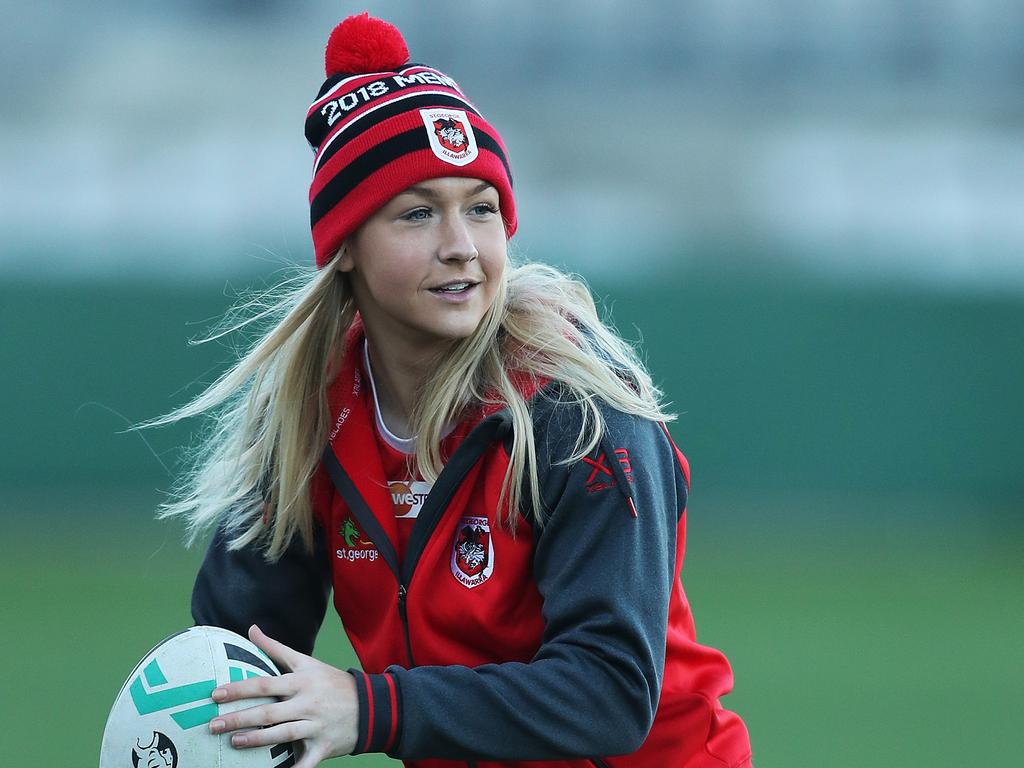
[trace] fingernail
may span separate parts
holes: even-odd
[[[222,701],[226,698],[227,694],[226,690],[223,688],[215,688],[211,694],[211,698],[215,701]]]
[[[248,743],[248,738],[243,734],[234,734],[231,739],[232,745],[236,747],[244,746]]]
[[[224,729],[225,725],[225,721],[221,719],[215,719],[210,722],[210,729],[211,733],[219,733]]]

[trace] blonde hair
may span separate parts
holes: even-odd
[[[339,255],[311,277],[305,271],[275,289],[243,303],[228,315],[249,314],[197,343],[211,341],[255,323],[269,323],[272,327],[243,353],[237,363],[190,403],[141,427],[155,426],[206,413],[212,426],[201,438],[189,467],[173,488],[173,500],[160,506],[160,517],[179,515],[187,520],[190,543],[213,523],[224,521],[233,549],[259,540],[271,560],[280,556],[297,532],[308,547],[312,544],[313,516],[309,487],[327,441],[331,417],[326,392],[340,366],[345,336],[357,313],[346,275],[335,267]],[[560,398],[575,404],[583,415],[572,453],[561,461],[571,464],[589,453],[599,442],[605,426],[597,403],[650,420],[668,421],[675,417],[663,411],[661,396],[634,350],[601,320],[588,287],[582,280],[541,264],[508,265],[494,302],[473,334],[453,343],[421,390],[409,426],[417,437],[413,464],[428,482],[436,480],[443,466],[440,444],[446,426],[475,404],[497,404],[508,409],[513,427],[510,459],[500,498],[510,528],[521,508],[523,479],[538,477],[530,407],[512,376],[560,384]],[[545,512],[536,481],[528,483],[533,518],[543,525]]]

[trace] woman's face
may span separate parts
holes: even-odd
[[[506,239],[497,190],[487,182],[472,178],[444,177],[421,182],[404,191],[383,206],[349,238],[337,268],[349,273],[356,306],[374,343],[395,345],[397,349],[415,348],[427,353],[442,344],[471,335],[493,302],[503,276],[506,257]]]

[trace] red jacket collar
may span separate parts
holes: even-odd
[[[357,430],[358,436],[347,426],[352,419],[352,426],[359,424],[372,429],[374,417],[366,373],[363,368],[361,351],[365,338],[365,328],[358,312],[353,322],[346,333],[343,354],[338,372],[328,388],[328,399],[332,416],[332,424],[329,434],[329,440],[339,456],[343,454],[340,446],[345,445],[352,451],[354,437],[358,450],[371,449],[371,445],[360,445],[373,434],[365,429]],[[465,434],[483,419],[504,409],[505,405],[493,396],[485,403],[478,406],[464,416],[457,429]],[[549,381],[520,371],[513,371],[509,373],[513,384],[526,400],[532,399]],[[357,411],[361,412],[358,417],[352,415]]]

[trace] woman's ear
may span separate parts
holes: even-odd
[[[354,262],[350,250],[346,243],[341,246],[333,259],[334,267],[337,271],[346,273],[352,271],[354,267]]]

